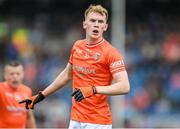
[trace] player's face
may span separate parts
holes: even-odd
[[[21,84],[24,78],[24,71],[22,66],[12,67],[14,66],[6,66],[5,69],[4,73],[4,77],[7,83],[14,88],[17,88],[19,84]]]
[[[106,16],[96,12],[90,12],[87,16],[84,22],[83,23],[83,27],[86,31],[86,39],[89,41],[98,41],[102,39],[103,33],[105,31],[106,31],[108,26],[106,22]]]

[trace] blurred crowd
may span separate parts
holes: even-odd
[[[177,119],[180,118],[180,45],[180,29],[178,13],[173,13],[173,7],[168,10],[168,12],[163,10],[153,10],[140,0],[136,0],[135,4],[139,10],[134,11],[133,4],[129,6],[127,1],[127,5],[126,26],[126,45],[125,60],[131,86],[131,92],[126,96],[125,107],[126,105],[125,120],[125,127],[161,127],[165,126],[174,127],[180,126]],[[65,66],[68,61],[72,45],[76,40],[84,37],[82,28],[83,12],[83,8],[88,7],[84,4],[82,4],[82,9],[76,10],[78,5],[77,3],[68,11],[61,12],[58,8],[58,2],[51,3],[47,1],[37,7],[44,9],[45,11],[36,13],[32,16],[31,12],[19,14],[18,10],[14,14],[12,9],[10,14],[6,13],[0,17],[0,79],[3,80],[2,73],[3,64],[8,60],[13,59],[19,59],[24,63],[25,69],[25,83],[30,86],[35,94],[40,90],[44,89],[47,85],[51,83],[58,74]],[[45,101],[40,104],[38,104],[34,111],[38,122],[38,127],[66,127],[69,121],[69,117],[71,102],[71,84],[69,84],[58,92],[48,97]],[[104,6],[110,8],[109,1],[104,2]],[[108,31],[106,38],[110,41],[110,35]],[[49,4],[53,6],[47,9]],[[26,10],[27,7],[21,7]],[[63,2],[59,2],[59,4],[63,4]],[[128,9],[132,9],[132,11],[128,11]],[[49,13],[46,12],[48,9]]]
[[[152,2],[141,4],[137,4],[138,6],[137,12],[132,12],[135,8],[128,12],[126,25],[127,29],[126,34],[126,63],[131,85],[131,91],[127,98],[126,105],[126,118],[127,127],[180,127],[178,120],[180,117],[180,64],[180,24],[179,26],[180,19],[177,12],[177,7],[180,3],[173,4],[167,1],[166,2],[162,2],[158,7],[158,3],[154,4]]]

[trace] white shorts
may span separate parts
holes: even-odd
[[[112,129],[112,124],[108,125],[110,124],[107,125],[103,124],[96,124],[88,123],[80,122],[72,120],[70,120],[69,128],[67,129]]]

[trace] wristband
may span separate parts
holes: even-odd
[[[95,86],[93,86],[92,89],[94,94],[97,94],[97,91]]]

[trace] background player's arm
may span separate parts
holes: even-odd
[[[127,73],[126,71],[120,71],[122,72],[118,72],[114,74],[113,75],[113,79],[114,83],[112,85],[106,86],[97,86],[96,89],[98,94],[114,95],[128,94],[127,93],[129,92],[130,88],[130,86]]]
[[[30,109],[28,112],[26,124],[26,128],[36,128],[36,124],[34,116],[32,111]]]
[[[51,94],[61,88],[69,82],[72,78],[72,66],[69,62],[66,67],[57,77],[46,89],[42,91],[42,94],[45,96],[49,96],[47,95]]]

